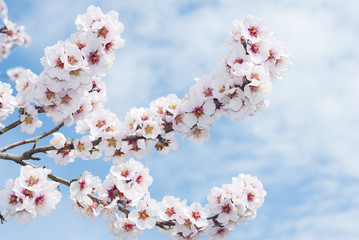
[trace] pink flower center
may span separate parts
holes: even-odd
[[[33,198],[33,194],[34,194],[31,190],[25,189],[24,188],[22,192],[26,197]]]
[[[200,213],[198,212],[192,212],[192,217],[196,220],[198,220],[200,217]]]
[[[111,51],[114,49],[113,43],[112,42],[108,42],[110,43],[105,44],[105,50],[106,52]]]
[[[197,118],[198,118],[204,114],[203,107],[196,107],[193,111],[193,112]]]
[[[228,204],[224,206],[222,206],[222,213],[224,213],[229,214],[231,211],[231,206],[230,208],[229,204]]]
[[[168,207],[165,213],[170,217],[174,214],[176,213],[173,207],[169,208]]]
[[[127,170],[122,170],[121,172],[121,176],[126,177],[130,176],[129,175],[129,171],[126,169]]]
[[[77,41],[76,44],[80,50],[86,46],[85,44],[80,41]]]
[[[91,54],[88,57],[88,62],[93,65],[97,64],[100,60],[100,55],[98,54],[98,50],[94,51],[89,53]]]
[[[29,185],[27,186],[32,186],[37,184],[39,181],[39,179],[37,179],[33,176],[30,176],[28,180],[24,181]]]
[[[68,63],[72,65],[74,65],[78,62],[74,56],[68,56]]]
[[[254,200],[255,195],[251,194],[253,193],[248,193],[247,198],[248,201],[251,202]]]
[[[51,91],[48,89],[47,90],[45,93],[47,99],[50,100],[51,99],[55,99],[55,93]]]
[[[98,30],[98,34],[97,37],[101,37],[100,36],[104,38],[105,40],[106,38],[106,36],[108,32],[109,32],[105,26],[102,27],[102,28]]]
[[[64,104],[69,105],[72,99],[67,93],[64,97],[60,97],[61,99],[61,104]]]
[[[9,204],[14,205],[18,204],[18,199],[17,201],[18,197],[14,194],[13,193],[10,197],[9,202]]]
[[[149,216],[146,211],[146,209],[144,210],[139,212],[139,216],[138,219],[144,220],[149,217]]]
[[[37,206],[40,205],[44,205],[45,199],[44,195],[40,195],[42,196],[37,197],[34,202],[35,202],[36,207]]]
[[[80,189],[81,191],[85,189],[86,185],[86,181],[85,180],[81,180],[83,181],[79,182],[80,186]]]
[[[252,93],[255,92],[257,92],[258,91],[260,87],[258,86],[250,86],[250,89]]]
[[[56,67],[61,68],[59,69],[63,69],[64,68],[64,64],[59,57],[56,61]]]
[[[136,178],[136,183],[139,184],[140,184],[144,181],[143,176],[141,176],[141,175]]]
[[[250,44],[250,49],[252,53],[257,54],[259,50],[259,45],[254,43],[255,44]]]
[[[96,127],[100,128],[104,126],[106,124],[106,120],[99,120],[96,125]]]
[[[110,189],[108,191],[107,189],[108,197],[112,200],[110,201],[114,200],[117,196],[120,196],[120,192],[115,185]]]
[[[250,36],[257,38],[258,34],[259,33],[258,28],[253,26],[253,27],[248,28],[248,29]]]
[[[120,156],[124,155],[124,152],[121,151],[121,149],[117,149],[114,154],[114,156]]]
[[[208,97],[213,96],[213,92],[212,94],[213,89],[211,88],[207,88],[203,91],[203,95],[204,93],[205,97]]]
[[[123,225],[124,230],[127,232],[131,231],[133,229],[134,225],[127,223]]]

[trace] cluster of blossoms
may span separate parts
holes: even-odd
[[[264,199],[266,193],[263,188],[262,183],[255,177],[248,175],[241,174],[237,177],[232,179],[232,184],[226,184],[221,187],[223,188],[213,187],[208,197],[208,206],[214,216],[217,216],[210,229],[207,229],[207,236],[211,236],[215,239],[221,239],[232,232],[234,230],[234,226],[246,222],[247,219],[254,219],[256,216],[257,209],[263,205]]]
[[[72,182],[70,186],[70,199],[76,212],[95,222],[98,216],[107,221],[109,232],[121,239],[136,239],[146,229],[151,229],[158,225],[162,234],[167,234],[169,238],[178,240],[183,239],[200,239],[204,234],[209,239],[222,239],[233,231],[235,225],[239,225],[249,219],[253,219],[256,215],[257,209],[262,206],[266,193],[257,178],[249,175],[241,174],[237,177],[232,179],[232,184],[223,185],[222,188],[214,187],[208,197],[208,205],[203,207],[200,203],[192,203],[189,207],[185,201],[173,196],[165,196],[160,203],[150,198],[148,188],[153,182],[148,170],[139,162],[131,159],[127,162],[112,166],[109,173],[103,182],[97,177],[86,171],[77,181]],[[93,197],[96,193],[100,198]]]
[[[19,68],[12,69],[8,71],[8,76],[16,83],[18,107],[28,108],[32,102],[36,104],[36,110],[39,109],[52,119],[54,123],[58,124],[62,122],[69,125],[82,118],[88,113],[101,106],[107,100],[105,85],[101,79],[112,64],[114,60],[114,55],[113,50],[122,47],[124,42],[120,35],[123,30],[123,25],[118,20],[118,14],[113,11],[105,14],[98,8],[90,6],[86,14],[78,17],[76,21],[77,28],[82,31],[74,34],[67,40],[58,42],[53,46],[45,48],[45,56],[40,60],[45,70],[38,76],[30,71]],[[26,114],[30,116],[36,115],[33,110],[27,109]],[[32,127],[39,127],[41,124],[32,124]]]
[[[69,125],[76,123],[76,132],[83,136],[70,142],[62,133],[55,132],[50,142],[51,146],[43,151],[59,165],[66,165],[78,158],[88,160],[102,157],[106,161],[112,160],[114,164],[104,181],[86,171],[78,178],[70,182],[70,199],[75,211],[94,221],[99,217],[107,221],[109,232],[121,239],[136,239],[146,229],[151,229],[158,226],[163,233],[176,240],[194,240],[206,235],[208,239],[222,239],[232,232],[235,226],[255,217],[258,208],[262,206],[266,193],[256,177],[241,174],[229,184],[213,188],[208,197],[208,203],[205,207],[198,203],[187,205],[187,201],[171,196],[165,196],[160,203],[151,198],[148,189],[153,180],[147,168],[130,156],[140,158],[155,148],[161,155],[167,155],[178,147],[174,133],[182,134],[184,139],[200,144],[209,139],[209,130],[213,122],[224,115],[233,120],[238,120],[255,114],[268,106],[268,96],[271,90],[273,78],[282,78],[291,61],[282,44],[265,26],[262,20],[249,16],[241,20],[234,20],[230,35],[226,42],[230,48],[230,52],[223,56],[219,69],[208,75],[196,78],[196,82],[182,99],[173,94],[158,99],[150,103],[149,108],[133,108],[127,113],[125,121],[121,123],[116,115],[102,106],[107,99],[105,85],[101,80],[114,61],[114,50],[123,46],[124,40],[120,37],[124,27],[118,20],[118,14],[112,11],[104,15],[98,7],[90,6],[85,14],[78,16],[75,23],[80,32],[74,34],[68,39],[45,49],[45,56],[40,60],[45,70],[38,76],[27,69],[19,68],[10,69],[7,73],[16,86],[17,94],[14,98],[9,84],[0,82],[0,120],[4,120],[16,107],[20,108],[21,131],[31,134],[43,124],[36,115],[40,112],[45,112],[57,125],[62,123]],[[5,190],[0,192],[0,205],[4,206],[1,216],[8,220],[17,215],[20,224],[25,225],[37,215],[47,215],[60,199],[62,195],[55,189],[59,184],[46,180],[50,170],[27,166],[21,168],[21,176],[15,180],[8,180]],[[0,14],[6,14],[6,9],[0,0]]]
[[[55,209],[55,205],[60,201],[62,194],[56,190],[59,183],[47,180],[47,176],[50,174],[51,170],[38,168],[34,168],[30,166],[23,166],[21,169],[21,173],[19,177],[14,180],[12,179],[7,180],[5,190],[0,191],[0,205],[5,206],[2,210],[2,214],[5,219],[9,220],[16,216],[18,216],[17,220],[21,226],[25,226],[38,215],[45,216],[49,214],[52,209]]]
[[[71,183],[70,188],[70,199],[76,212],[80,213],[85,217],[96,221],[97,217],[102,218],[107,221],[111,232],[125,239],[127,234],[139,233],[146,228],[153,228],[156,222],[154,218],[156,212],[153,207],[157,206],[155,200],[149,198],[148,188],[152,183],[153,179],[149,174],[149,169],[144,167],[140,162],[131,159],[121,164],[112,166],[109,173],[103,182],[97,177],[86,171],[82,175],[78,180]],[[98,194],[101,201],[95,197],[90,198],[88,194]],[[120,203],[122,206],[122,213],[118,213]],[[123,226],[131,222],[131,225]],[[133,209],[130,213],[129,209]]]
[[[16,26],[16,24],[12,22],[8,19],[8,14],[7,7],[4,1],[0,0],[0,17],[2,20],[4,24],[4,26],[0,28],[0,61],[8,57],[12,48],[16,46],[26,46],[28,45],[30,41],[30,37],[24,32],[24,27],[22,26]]]
[[[76,130],[80,135],[90,131],[89,139],[102,139],[98,149],[105,151],[105,160],[113,159],[115,164],[122,162],[131,155],[141,158],[154,147],[161,154],[166,155],[172,150],[176,150],[178,145],[173,133],[183,134],[183,139],[188,139],[196,144],[200,144],[209,139],[209,130],[213,122],[219,119],[222,114],[233,120],[238,120],[250,115],[250,117],[268,106],[268,96],[271,90],[273,78],[282,78],[285,72],[291,63],[290,59],[283,45],[265,26],[262,20],[257,19],[252,16],[247,16],[242,21],[234,20],[230,36],[226,41],[231,49],[223,58],[219,69],[208,75],[197,78],[197,81],[182,100],[173,94],[160,98],[150,103],[150,108],[133,108],[127,114],[125,122],[121,123],[114,114],[107,110],[101,109],[90,114],[84,119],[77,122]]]
[[[61,41],[50,47],[45,48],[45,56],[41,59],[41,63],[44,67],[44,71],[40,74],[36,85],[34,102],[39,106],[43,107],[46,115],[51,117],[55,123],[60,123],[64,121],[66,125],[70,125],[75,121],[82,118],[88,113],[100,106],[107,99],[105,86],[101,79],[112,64],[114,60],[114,55],[113,50],[122,47],[124,42],[120,35],[123,30],[123,25],[118,20],[118,14],[114,11],[104,14],[98,7],[90,6],[86,14],[77,17],[76,22],[77,28],[82,31],[74,34],[65,41]]]

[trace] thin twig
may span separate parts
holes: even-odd
[[[0,152],[4,152],[8,150],[19,146],[22,145],[29,143],[37,143],[37,141],[45,137],[46,137],[51,134],[58,131],[60,128],[64,126],[64,123],[61,123],[54,128],[47,132],[45,132],[38,136],[33,138],[22,140],[18,142],[11,144],[2,148],[0,148]]]
[[[22,121],[18,120],[12,123],[7,126],[6,126],[0,130],[0,135],[1,135],[10,130],[16,127],[22,123],[20,122]]]
[[[1,224],[2,224],[6,221],[2,214],[1,213],[0,211],[0,216]]]

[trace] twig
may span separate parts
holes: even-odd
[[[20,122],[22,121],[18,120],[12,123],[7,126],[6,126],[0,130],[0,135],[1,135],[10,130],[16,127],[22,123]]]
[[[29,143],[37,143],[37,141],[45,137],[46,137],[51,134],[58,131],[60,128],[64,126],[64,123],[61,123],[51,130],[40,135],[36,137],[28,139],[22,140],[18,142],[11,144],[2,148],[0,148],[0,152],[4,152],[8,150],[16,147],[22,145]],[[35,146],[36,148],[36,145]]]
[[[1,213],[0,211],[0,216],[1,224],[2,224],[6,221],[2,214]]]

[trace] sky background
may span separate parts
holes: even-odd
[[[0,72],[4,73],[9,67],[23,66],[38,74],[43,70],[39,60],[43,55],[43,49],[69,37],[76,29],[74,22],[78,14],[83,14],[90,4],[100,6],[104,12],[115,10],[119,12],[119,19],[126,26],[122,37],[126,40],[125,47],[116,51],[116,60],[104,80],[107,84],[109,100],[107,106],[123,120],[127,111],[132,107],[148,107],[149,102],[173,92],[182,98],[194,82],[194,78],[208,73],[217,68],[219,56],[229,51],[223,43],[228,34],[233,18],[241,19],[249,13],[267,21],[269,29],[282,39],[292,57],[293,64],[283,80],[275,80],[270,98],[270,107],[257,115],[235,122],[223,117],[212,125],[209,141],[200,146],[195,146],[190,142],[180,141],[178,150],[165,157],[153,152],[140,161],[149,169],[154,181],[150,188],[151,196],[160,201],[165,195],[172,195],[188,201],[205,203],[210,188],[231,182],[231,178],[241,173],[256,175],[262,182],[267,193],[263,207],[259,209],[257,217],[246,225],[239,226],[229,240],[294,240],[337,239],[359,240],[359,72],[359,27],[358,0],[292,0],[227,1],[151,0],[142,1],[78,0],[51,1],[47,0],[8,0],[9,20],[25,26],[27,33],[31,35],[32,42],[28,48],[16,48],[8,59],[0,63]],[[68,188],[62,185],[63,200],[49,216],[36,218],[26,227],[20,227],[15,219],[0,226],[0,239],[29,239],[75,240],[117,239],[108,233],[104,222],[100,220],[95,224],[74,212],[67,198]],[[49,158],[35,164],[52,168],[54,174],[69,179],[75,178],[86,169],[104,179],[111,165],[100,160],[88,161],[79,160],[65,167],[56,167]],[[0,161],[0,189],[4,188],[7,179],[18,177],[20,168],[14,162]],[[19,139],[31,137],[13,130],[0,137],[0,147]],[[166,239],[154,229],[145,231],[139,240]],[[52,123],[47,122],[38,133],[53,128]],[[65,135],[71,137],[72,128],[64,129]],[[40,144],[47,145],[49,140],[45,138]]]

